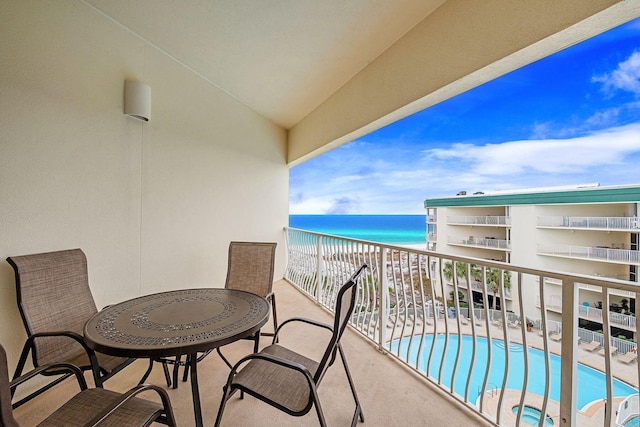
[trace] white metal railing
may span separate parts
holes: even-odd
[[[288,260],[284,278],[323,306],[332,310],[338,288],[363,262],[370,266],[359,282],[356,306],[351,321],[352,326],[375,344],[378,350],[397,359],[495,425],[524,425],[521,409],[528,405],[539,409],[564,426],[579,426],[578,404],[583,388],[600,392],[599,403],[606,402],[603,410],[589,420],[594,425],[610,426],[615,413],[613,397],[620,393],[613,388],[622,372],[626,382],[633,385],[626,394],[636,393],[640,376],[640,364],[627,365],[617,361],[611,352],[615,347],[620,352],[628,351],[610,334],[609,309],[610,288],[637,292],[637,284],[603,278],[534,269],[497,262],[420,250],[285,228]],[[585,343],[584,330],[578,328],[578,282],[601,287],[603,305],[602,362],[599,368],[603,376],[602,384],[576,382],[579,362],[594,356],[578,346],[578,338]],[[548,278],[562,281],[562,322],[554,322],[547,318],[544,282]],[[471,265],[478,266],[482,271],[481,288],[460,289],[458,275],[453,275],[451,287],[445,282],[446,263],[465,265],[467,283],[471,283]],[[508,275],[514,298],[509,304],[502,303],[497,310],[495,298],[505,302],[504,278]],[[539,292],[541,307],[535,309],[535,298],[526,299],[525,295],[532,287]],[[553,354],[561,355],[559,368],[552,369]],[[498,290],[491,290],[488,277],[499,282]],[[517,385],[510,383],[518,372],[524,374]],[[518,402],[514,424],[511,403]],[[470,312],[469,304],[481,303]]]
[[[504,225],[511,225],[511,217],[507,216],[447,216],[447,224],[477,225],[489,225],[493,226]]]
[[[543,255],[549,255],[566,257],[587,259],[605,261],[628,264],[640,264],[640,251],[636,250],[628,250],[603,247],[592,247],[564,245],[542,244],[537,244],[537,253]]]
[[[433,214],[431,215],[426,215],[426,222],[433,223],[437,222],[437,215],[433,215]]]
[[[630,425],[629,423],[635,418],[637,418],[640,411],[640,400],[638,394],[634,394],[624,399],[618,406],[616,413],[616,427],[624,427]]]
[[[430,241],[436,241],[437,239],[437,233],[431,232],[433,233],[427,233],[427,240]]]
[[[640,221],[638,217],[573,217],[551,216],[541,216],[537,218],[537,225],[541,227],[568,228],[598,229],[603,230],[640,230]]]
[[[505,240],[494,238],[479,238],[471,236],[463,239],[451,237],[448,238],[448,244],[455,244],[478,247],[501,250],[511,250],[511,243],[509,240]]]

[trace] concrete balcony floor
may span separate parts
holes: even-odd
[[[493,425],[389,357],[378,352],[372,343],[356,332],[348,328],[343,339],[343,346],[365,415],[365,426],[396,426],[419,425],[476,426]],[[314,409],[304,417],[291,417],[248,395],[241,401],[236,393],[228,403],[224,415],[222,426],[317,426],[318,422]],[[342,366],[339,359],[328,371],[319,389],[320,397],[328,426],[349,426],[353,415],[354,405]],[[205,426],[213,426],[220,402],[222,387],[227,378],[228,369],[214,351],[198,365],[198,375]],[[273,285],[277,300],[278,317],[281,321],[297,315],[331,323],[332,316],[282,279]],[[78,390],[76,383],[68,381],[15,410],[14,414],[22,426],[33,426]],[[190,384],[181,382],[177,390],[168,390],[179,426],[194,426]],[[134,387],[148,365],[146,361],[140,359],[106,382],[106,388],[122,391]],[[319,348],[318,336],[296,327],[283,336],[281,342],[300,351]],[[252,351],[252,341],[240,341],[224,348],[224,354],[233,362]],[[157,363],[147,382],[166,387],[161,367]],[[270,337],[262,337],[261,346],[270,342]],[[272,330],[271,319],[263,331]]]

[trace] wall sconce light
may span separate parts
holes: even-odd
[[[124,105],[124,114],[129,116],[146,122],[150,120],[151,97],[151,90],[149,86],[140,82],[125,80]]]

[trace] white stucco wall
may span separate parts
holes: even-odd
[[[80,1],[47,1],[7,0],[0,3],[0,227],[0,342],[8,349],[12,371],[25,336],[17,308],[13,270],[4,260],[9,256],[80,247],[88,257],[91,287],[98,307],[143,294],[169,289],[224,285],[229,240],[278,241],[276,277],[282,277],[284,266],[284,245],[282,228],[288,222],[288,169],[286,163],[286,132],[242,105],[151,46]],[[152,119],[147,124],[125,116],[122,111],[124,83],[126,78],[145,82],[152,88]]]

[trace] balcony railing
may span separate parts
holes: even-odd
[[[498,239],[494,238],[478,238],[471,236],[465,239],[449,237],[447,243],[452,244],[479,247],[490,249],[503,250],[510,250],[511,246],[511,242],[507,240]]]
[[[609,309],[609,321],[611,326],[617,327],[633,331],[636,331],[636,317],[625,314],[614,312]],[[578,304],[576,308],[580,318],[592,321],[599,323],[603,323],[603,310],[596,307],[586,306],[582,304]],[[557,294],[546,298],[545,304],[548,309],[560,312],[562,311],[562,299]],[[540,308],[541,307],[539,294],[536,298],[536,307]]]
[[[636,250],[627,250],[603,247],[594,247],[544,244],[538,244],[537,253],[541,255],[545,255],[585,259],[617,263],[630,264],[640,264],[640,251]]]
[[[436,241],[437,239],[437,233],[428,233],[427,236],[427,241]]]
[[[537,225],[541,227],[566,228],[588,229],[609,230],[629,231],[634,230],[636,231],[640,230],[640,221],[638,217],[572,217],[550,216],[542,216],[537,218]]]
[[[504,226],[511,225],[511,217],[505,216],[447,216],[447,223],[451,225],[459,224],[460,225],[481,225],[500,226]]]
[[[633,344],[618,347],[610,333],[609,302],[610,288],[636,292],[639,288],[636,284],[609,279],[534,269],[480,259],[448,255],[285,228],[288,258],[285,278],[322,306],[333,309],[338,288],[363,262],[369,267],[359,284],[356,307],[350,324],[382,352],[393,357],[495,425],[524,425],[523,408],[530,406],[551,417],[556,425],[569,426],[581,425],[587,416],[590,425],[610,426],[618,408],[618,398],[637,393],[640,376],[638,364],[626,365],[612,351],[622,352],[636,350]],[[585,332],[578,329],[578,282],[600,287],[604,309],[602,341],[592,338],[595,347],[602,347],[602,356],[587,351]],[[471,282],[471,264],[482,269],[481,291],[483,307],[473,309],[473,316],[458,297],[461,291],[467,301],[473,301],[470,289],[460,289],[457,274],[453,279],[453,293],[446,284],[444,271],[446,263],[466,265],[466,281]],[[562,322],[554,322],[547,318],[544,281],[548,278],[562,281]],[[495,310],[490,305],[491,287],[487,277],[498,277],[498,297],[505,298],[504,272],[509,274],[511,286],[517,296],[508,312],[505,307]],[[580,380],[579,363],[593,363],[594,356],[599,379]],[[524,290],[533,286],[541,297],[541,309],[535,309],[535,301],[526,301]],[[582,401],[586,389],[588,402]],[[530,324],[534,332],[527,332]]]
[[[434,223],[437,222],[437,215],[427,215],[426,218],[426,222],[430,223]]]

